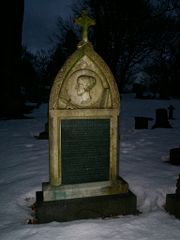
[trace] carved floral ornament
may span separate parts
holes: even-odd
[[[84,12],[81,17],[75,21],[76,23],[80,22],[80,24],[83,28],[82,41],[78,45],[78,49],[72,54],[58,73],[55,79],[51,92],[50,96],[49,109],[73,109],[110,108],[119,108],[119,95],[117,87],[113,76],[108,66],[102,59],[94,50],[91,43],[88,40],[87,35],[87,31],[88,27],[95,24],[89,17],[85,22],[85,27],[83,27],[83,18],[87,19],[86,18],[86,14]]]

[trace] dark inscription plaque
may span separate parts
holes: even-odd
[[[109,179],[109,164],[110,152],[109,148],[110,144],[110,119],[75,119],[71,120],[61,120],[61,139],[62,147],[61,145],[62,167],[62,184],[70,184],[91,182],[100,181],[104,181]]]

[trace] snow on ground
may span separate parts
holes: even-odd
[[[122,96],[121,107],[120,132],[120,176],[124,178],[129,184],[131,190],[136,194],[138,201],[138,208],[142,213],[137,216],[120,216],[115,218],[103,219],[82,220],[62,223],[54,222],[46,224],[34,225],[28,225],[27,221],[31,216],[31,205],[35,200],[35,192],[41,190],[41,183],[48,180],[48,140],[36,140],[33,135],[38,135],[40,131],[44,131],[44,125],[47,119],[47,106],[43,105],[31,114],[31,119],[0,121],[0,200],[0,240],[51,240],[102,240],[106,239],[119,240],[179,240],[180,232],[180,221],[166,212],[163,207],[167,193],[174,193],[177,178],[180,171],[180,167],[171,165],[167,163],[169,156],[169,149],[180,146],[180,100],[141,100],[135,99],[133,94],[126,94]],[[160,128],[150,129],[155,122],[150,120],[148,129],[134,129],[134,116],[142,116],[155,118],[155,108],[167,108],[171,103],[175,108],[174,115],[175,119],[170,121],[173,128],[169,129]]]

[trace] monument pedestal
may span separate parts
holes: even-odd
[[[76,184],[72,184],[56,186],[53,186],[49,183],[42,183],[43,200],[46,202],[50,201],[63,200],[78,198],[89,197],[100,196],[109,195],[113,195],[123,193],[127,193],[128,191],[128,184],[123,179],[119,177],[116,181],[113,182],[109,181],[91,182]]]
[[[121,215],[138,214],[136,207],[136,201],[137,203],[136,197],[130,190],[125,194],[120,194],[101,196],[87,197],[72,199],[44,202],[43,199],[43,192],[37,192],[36,211],[36,218],[38,223],[46,223],[54,221],[62,222],[66,221],[70,221],[80,219],[103,218]]]
[[[128,190],[128,185],[126,181],[119,177],[116,182],[112,183],[109,181],[89,183],[76,184],[68,185],[52,186],[48,183],[43,183],[42,187],[42,191],[36,193],[36,201],[35,205],[36,213],[36,218],[38,223],[45,223],[53,221],[59,221],[59,222],[75,220],[79,219],[100,218],[110,217],[114,216],[132,214],[137,214],[138,212],[136,208],[137,203],[136,196],[132,192]]]

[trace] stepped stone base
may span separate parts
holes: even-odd
[[[138,214],[138,210],[136,209],[137,202],[136,196],[129,190],[128,193],[124,193],[112,195],[101,196],[87,197],[83,198],[69,199],[53,201],[43,202],[43,192],[36,192],[36,218],[38,223],[47,223],[52,221],[56,221],[60,222],[69,221],[80,219],[101,218],[111,217],[113,216],[133,214]]]
[[[180,219],[180,197],[179,197],[175,194],[167,194],[166,197],[166,203],[165,207],[166,211],[173,215],[179,219]]]

